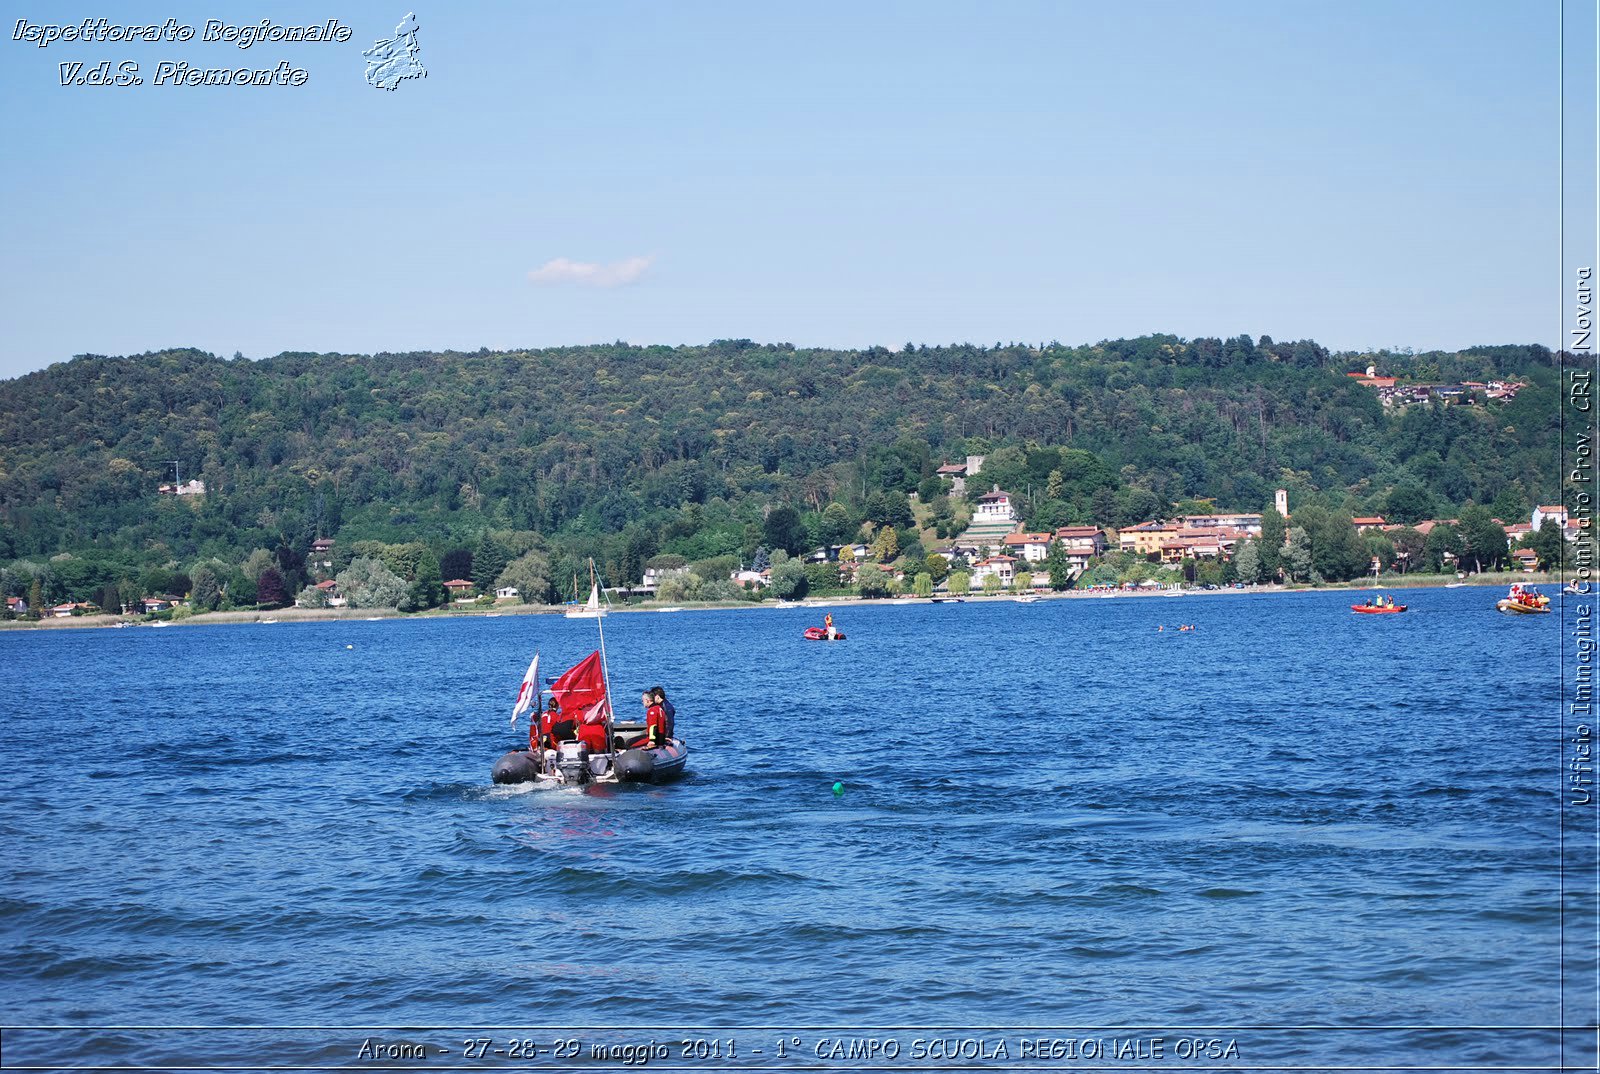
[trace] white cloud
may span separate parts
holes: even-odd
[[[527,274],[529,281],[537,285],[552,285],[571,284],[607,288],[623,286],[637,282],[649,268],[653,258],[645,256],[636,256],[605,264],[577,261],[564,258],[555,258]]]

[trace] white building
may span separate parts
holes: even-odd
[[[1001,543],[1005,553],[1016,556],[1029,563],[1043,562],[1048,556],[1052,535],[1048,533],[1012,533],[1005,536]]]
[[[1002,522],[1010,524],[1016,521],[1010,494],[996,488],[978,497],[974,511],[973,524]]]
[[[991,574],[997,576],[1003,587],[1010,587],[1015,574],[1016,558],[1008,555],[997,555],[979,561],[973,564],[971,573],[972,585],[981,587],[984,579]]]
[[[1531,530],[1538,531],[1545,520],[1552,520],[1559,526],[1565,527],[1568,515],[1565,507],[1560,505],[1535,506],[1531,516]]]

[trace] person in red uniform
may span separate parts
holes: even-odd
[[[557,700],[552,696],[548,701],[545,709],[538,722],[538,742],[545,748],[555,748],[560,741],[571,740],[574,736],[574,726],[572,720],[564,718]],[[531,745],[530,748],[539,748]]]
[[[664,746],[667,736],[665,711],[653,691],[648,691],[642,696],[646,707],[646,731],[645,746],[650,747]]]
[[[663,688],[658,685],[651,688],[651,692],[657,704],[662,708],[664,716],[664,738],[671,740],[675,735],[675,706],[667,697]]]
[[[608,748],[606,722],[603,713],[603,701],[585,713],[576,723],[576,739],[587,746],[591,752],[605,752]]]

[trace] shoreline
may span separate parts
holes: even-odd
[[[402,613],[392,609],[323,609],[287,608],[273,611],[238,610],[209,612],[161,622],[168,626],[209,626],[248,623],[276,624],[339,621],[475,619],[510,616],[564,616],[566,605],[505,604],[499,606],[432,610],[416,613]],[[669,608],[684,612],[738,610],[927,605],[934,599],[914,596],[867,598],[842,595],[804,599],[796,602],[758,601],[687,603],[680,606],[651,603],[611,606],[608,614],[663,613]],[[1435,575],[1394,583],[1373,584],[1370,579],[1321,585],[1259,585],[1242,588],[1182,589],[1182,597],[1195,597],[1418,589],[1440,589],[1458,583],[1452,576]],[[155,624],[122,616],[99,615],[47,619],[0,621],[0,631],[147,627]],[[1172,595],[1172,590],[1073,590],[1035,594],[1041,601],[1164,597]],[[1462,585],[1478,587],[1508,586],[1514,583],[1548,586],[1564,585],[1559,575],[1475,575],[1459,581]],[[961,598],[943,597],[937,599],[979,604],[1014,602],[1020,594],[1003,593],[993,594],[973,593]]]

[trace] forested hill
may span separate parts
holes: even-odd
[[[1296,498],[1359,514],[1448,515],[1470,500],[1520,518],[1533,502],[1559,502],[1557,368],[1541,346],[1481,347],[1457,353],[1336,355],[1311,342],[1155,336],[1083,346],[969,345],[837,352],[730,341],[684,347],[605,345],[518,352],[284,355],[256,362],[179,349],[123,358],[85,356],[0,385],[0,560],[96,547],[142,557],[236,556],[253,548],[306,548],[315,537],[459,544],[486,530],[532,531],[551,541],[596,542],[625,530],[649,533],[648,545],[693,556],[741,551],[767,508],[787,503],[816,525],[823,507],[838,501],[856,520],[871,519],[873,495],[922,488],[943,459],[986,454],[984,477],[1022,497],[1030,525],[1137,522],[1186,498],[1213,498],[1220,509],[1262,509],[1280,484]],[[1373,363],[1383,373],[1443,381],[1514,379],[1527,384],[1512,401],[1383,408],[1375,391],[1344,375]],[[202,499],[158,495],[175,461],[209,490]]]

